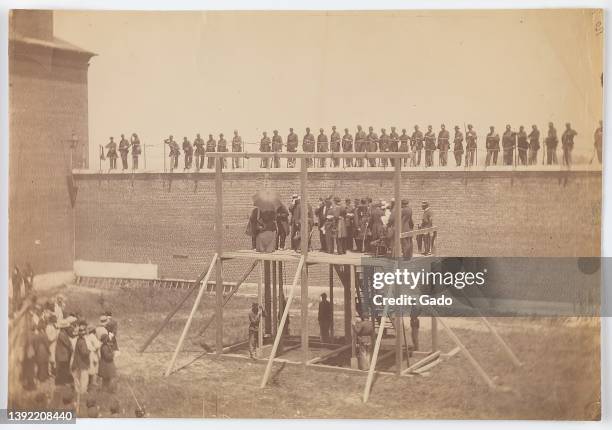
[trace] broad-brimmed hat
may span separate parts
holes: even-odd
[[[106,315],[102,315],[101,317],[100,315],[99,322],[100,324],[104,325],[108,323],[108,317]]]

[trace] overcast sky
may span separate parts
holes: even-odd
[[[81,12],[59,11],[55,13],[55,35],[96,53],[89,68],[89,133],[92,168],[97,165],[98,145],[107,143],[108,137],[137,132],[146,144],[157,146],[147,150],[148,164],[162,163],[162,139],[172,133],[178,142],[186,135],[192,140],[196,132],[231,135],[235,128],[251,143],[259,140],[263,131],[278,129],[285,139],[290,126],[302,137],[306,126],[314,130],[348,127],[354,135],[355,125],[407,128],[445,123],[449,127],[473,123],[482,139],[490,124],[501,130],[507,122],[515,126],[537,124],[542,130],[552,120],[560,131],[569,120],[578,132],[575,150],[591,154],[594,130],[601,115],[602,36],[596,34],[592,10],[557,11],[450,11],[362,12],[239,12]]]

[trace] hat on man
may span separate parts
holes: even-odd
[[[101,317],[100,315],[99,322],[100,324],[104,325],[108,323],[108,317],[106,315],[102,315]]]
[[[403,199],[401,199],[401,205],[404,206],[408,205],[409,204],[409,200],[405,198]]]
[[[335,203],[339,203],[341,202],[341,198],[337,196],[336,195],[333,199],[333,200]]]

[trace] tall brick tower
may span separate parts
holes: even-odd
[[[71,175],[72,168],[88,168],[88,65],[94,54],[53,36],[53,12],[42,10],[12,10],[10,14],[9,49],[9,263],[21,266],[30,261],[36,273],[72,270],[74,242],[74,217],[72,203],[76,192]]]

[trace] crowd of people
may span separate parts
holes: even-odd
[[[395,228],[401,228],[402,233],[415,229],[411,208],[407,199],[401,199],[401,220],[397,222],[394,208],[396,203],[393,199],[389,202],[381,200],[375,201],[369,197],[342,200],[339,196],[320,197],[318,207],[313,210],[311,204],[307,206],[308,246],[311,247],[313,231],[318,230],[320,250],[332,254],[344,254],[348,252],[361,252],[382,255],[387,255],[392,247]],[[302,202],[298,194],[293,194],[289,206],[281,203],[276,210],[263,210],[257,206],[252,209],[245,233],[250,236],[252,249],[261,252],[272,252],[276,250],[285,250],[288,237],[292,251],[299,251],[301,247]],[[416,235],[418,251],[426,255],[432,252],[437,232]],[[422,211],[422,219],[420,224],[416,225],[416,229],[433,227],[433,212],[428,202],[423,201],[421,205]],[[413,242],[412,237],[401,238],[402,256],[410,259],[413,255]]]
[[[390,133],[383,127],[378,135],[371,125],[367,132],[358,124],[354,137],[346,127],[342,136],[333,125],[329,137],[323,128],[319,129],[319,134],[315,137],[310,128],[306,127],[301,147],[303,153],[329,153],[330,167],[338,168],[395,166],[396,159],[372,156],[374,152],[405,152],[407,157],[396,160],[404,167],[433,167],[436,153],[438,166],[448,166],[449,154],[457,167],[477,165],[478,136],[472,124],[468,124],[465,129],[454,125],[453,136],[442,123],[437,133],[430,124],[424,133],[417,124],[410,135],[405,128],[399,134],[396,127],[390,127]],[[569,167],[572,163],[572,154],[576,132],[568,122],[560,137],[554,125],[551,121],[542,142],[538,125],[532,125],[529,133],[522,124],[517,131],[508,124],[500,137],[494,126],[490,126],[484,139],[486,155],[485,166],[497,165],[500,151],[503,165],[538,165],[538,152],[543,148],[542,164],[550,165],[559,164],[557,153],[560,142],[562,164]],[[180,146],[171,135],[164,140],[164,147],[169,147],[170,170],[178,169],[181,148],[184,155],[184,170],[191,170],[194,166],[197,171],[205,168],[213,169],[216,160],[206,154],[220,152],[242,152],[246,149],[239,132],[234,130],[230,148],[222,132],[217,140],[213,134],[209,134],[206,143],[198,132],[192,143],[185,135]],[[277,154],[282,152],[295,153],[299,151],[299,137],[291,127],[285,141],[276,129],[270,137],[265,130],[259,141],[259,152],[272,154],[260,160],[260,168],[296,168],[296,158],[287,158],[284,166]],[[129,142],[122,133],[118,146],[112,136],[100,154],[101,159],[109,158],[109,171],[117,169],[117,158],[121,158],[123,171],[128,170],[128,153],[132,153],[132,170],[138,170],[138,159],[142,152],[142,146],[137,134],[133,133]],[[600,164],[602,160],[603,134],[602,121],[594,133],[594,152]],[[317,158],[316,167],[313,159],[306,159],[309,167],[327,168],[328,162],[327,158]],[[334,153],[353,153],[364,153],[363,157],[347,158],[334,157]],[[241,157],[231,157],[231,169],[241,169],[243,161]],[[222,158],[223,167],[228,168],[228,159]]]
[[[110,404],[108,416],[120,416],[119,402],[114,397],[117,371],[114,360],[119,351],[117,339],[118,325],[111,312],[106,310],[95,324],[90,324],[76,311],[67,311],[66,296],[59,294],[41,304],[34,293],[24,298],[21,314],[14,314],[13,320],[19,320],[24,324],[19,345],[20,382],[23,389],[33,394],[34,401],[43,409],[57,409],[78,411],[81,403],[81,399],[86,399],[87,417],[99,417],[101,412],[98,402],[99,396],[109,396]],[[19,279],[12,278],[13,290],[19,289]]]

